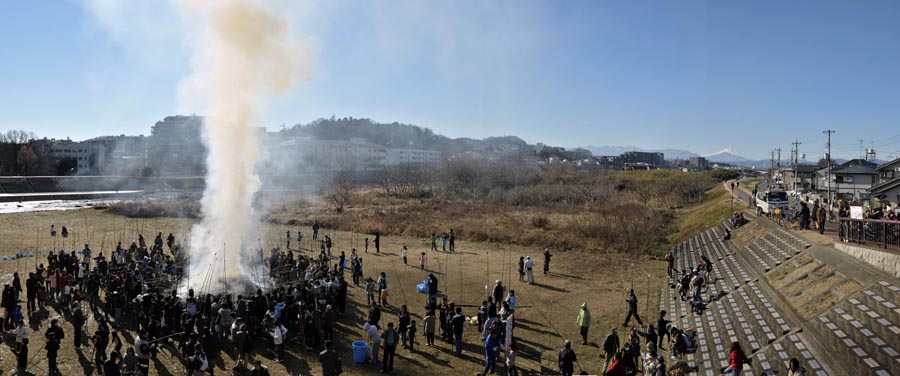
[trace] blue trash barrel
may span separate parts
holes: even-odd
[[[355,341],[352,343],[353,359],[354,363],[365,363],[367,356],[367,346],[368,348],[367,342],[361,341]]]

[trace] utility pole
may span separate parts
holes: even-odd
[[[822,132],[827,134],[827,152],[826,156],[827,172],[827,178],[826,176],[827,184],[827,197],[829,208],[829,212],[832,207],[831,190],[831,170],[832,166],[831,159],[831,135],[836,132],[829,129]]]
[[[797,177],[798,171],[797,169],[799,153],[799,144],[803,144],[795,138],[795,142],[792,143],[793,146],[792,151],[792,156],[793,180],[792,184],[795,191],[797,190]]]
[[[771,151],[770,152],[770,159],[769,180],[768,184],[770,188],[772,184],[772,180],[774,180],[774,176],[773,173],[775,165],[774,159],[775,155],[775,151],[773,150]]]
[[[776,161],[777,161],[775,170],[774,171],[775,176],[777,177],[780,172],[781,163],[780,154],[782,149],[779,147],[775,149],[775,150],[777,158]],[[782,183],[783,185],[783,181],[782,179]]]

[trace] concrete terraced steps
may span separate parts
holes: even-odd
[[[702,315],[692,314],[689,303],[681,300],[675,289],[667,287],[663,289],[660,300],[660,307],[668,312],[668,318],[678,328],[695,328],[696,352],[685,355],[684,360],[701,375],[719,375],[721,369],[727,365],[730,346],[733,341],[740,341],[754,360],[749,374],[773,374],[786,369],[787,359],[793,356],[800,359],[811,375],[824,376],[828,373],[812,352],[805,337],[797,332],[800,326],[791,324],[781,310],[750,275],[744,262],[721,240],[726,230],[731,230],[730,222],[726,221],[674,247],[672,251],[675,258],[674,265],[677,271],[695,267],[703,254],[713,261],[714,267],[709,279],[712,283],[703,294],[708,308]],[[774,244],[792,245],[791,254],[805,245],[797,240],[777,233],[777,239],[767,239]],[[709,301],[714,294],[718,299]]]
[[[748,255],[753,258],[756,262],[751,265],[755,268],[767,272],[798,254],[810,246],[808,242],[780,228],[776,231],[768,232],[765,236],[759,237],[750,244],[745,249]]]
[[[900,297],[900,287],[886,281],[880,281],[874,285],[859,292],[815,319],[815,324],[823,334],[828,343],[841,357],[852,361],[863,375],[875,375],[879,376],[900,375],[900,311],[897,302]]]

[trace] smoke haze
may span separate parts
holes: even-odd
[[[260,4],[246,0],[223,1],[183,1],[178,4],[188,17],[194,17],[202,26],[193,59],[194,72],[183,81],[179,89],[182,105],[199,109],[206,114],[204,140],[208,148],[206,187],[201,201],[202,222],[192,227],[187,272],[192,279],[187,282],[189,288],[201,288],[207,291],[221,291],[226,289],[225,281],[247,280],[254,273],[248,262],[258,262],[253,251],[263,230],[253,205],[254,197],[262,185],[254,169],[261,156],[258,137],[258,116],[269,100],[308,78],[312,70],[311,51],[304,42],[291,34],[286,20]],[[203,288],[201,280],[207,273],[211,270],[210,285]]]

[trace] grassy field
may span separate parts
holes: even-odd
[[[565,339],[572,339],[582,368],[589,373],[601,373],[599,343],[613,325],[621,324],[626,312],[625,291],[634,286],[640,301],[640,312],[646,322],[653,319],[658,306],[658,293],[664,282],[664,263],[642,256],[573,250],[555,253],[549,275],[537,274],[535,285],[529,286],[519,281],[516,269],[519,256],[531,255],[540,266],[543,247],[514,245],[502,242],[478,242],[458,241],[458,253],[428,252],[426,270],[402,263],[399,250],[404,243],[410,248],[410,264],[416,264],[416,256],[429,247],[422,237],[383,236],[381,254],[362,253],[364,234],[323,229],[320,234],[329,234],[334,240],[337,254],[356,246],[364,259],[365,275],[372,276],[384,271],[391,281],[391,306],[383,316],[388,321],[396,321],[394,308],[406,303],[416,320],[422,322],[424,299],[414,288],[430,270],[439,277],[442,291],[453,301],[464,306],[464,313],[472,315],[484,296],[484,287],[499,279],[519,295],[515,335],[520,345],[519,366],[530,374],[540,372],[542,355],[546,353],[553,358]],[[23,250],[38,255],[44,250],[68,248],[89,243],[94,250],[108,254],[118,240],[128,245],[141,232],[150,241],[157,231],[174,232],[182,242],[191,223],[190,219],[129,219],[97,209],[83,209],[73,211],[8,214],[0,216],[0,255],[10,256]],[[467,327],[464,339],[466,346],[462,357],[453,356],[451,344],[437,341],[436,347],[419,346],[415,353],[399,349],[394,374],[423,374],[447,375],[476,374],[483,366],[483,347],[473,327]],[[363,339],[364,294],[361,288],[350,287],[349,313],[340,318],[336,344],[344,362],[346,375],[363,375],[378,372],[374,366],[352,364],[350,342]],[[268,366],[273,375],[321,374],[317,358],[296,347],[289,347],[289,360],[283,364],[273,363],[270,348],[260,339],[254,355]],[[43,335],[50,318],[62,315],[57,307],[48,307],[49,313],[31,319],[32,334],[30,370],[38,374],[47,373]],[[66,375],[86,374],[90,369],[90,349],[75,352],[71,343],[71,324],[63,322],[67,337],[60,352],[61,371]],[[13,272],[27,273],[46,260],[39,257],[2,261],[0,276],[8,284]],[[581,346],[575,321],[579,306],[586,301],[592,312],[593,324],[590,334],[591,346]],[[163,350],[156,361],[151,364],[153,375],[181,375],[179,357],[169,350]],[[268,247],[281,240],[286,230],[310,232],[308,228],[280,225],[270,227]],[[0,371],[13,370],[15,363],[8,346],[14,346],[14,338],[6,334]],[[70,238],[49,237],[50,224],[69,228]],[[226,374],[233,361],[225,355],[225,359],[215,360],[216,374]],[[96,322],[90,318],[88,325],[90,334],[96,327]],[[446,224],[436,223],[434,227],[445,228]]]
[[[742,210],[746,205],[732,199],[730,194],[721,184],[717,184],[714,188],[707,193],[703,202],[699,204],[683,210],[678,214],[678,218],[673,227],[673,231],[668,237],[668,241],[665,245],[677,244],[684,241],[700,232],[713,226],[730,217],[733,211]],[[662,252],[668,252],[668,249],[663,249]]]

